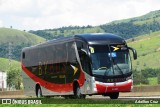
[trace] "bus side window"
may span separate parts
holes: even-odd
[[[74,42],[69,42],[67,45],[67,52],[68,52],[66,56],[66,57],[68,61],[68,62],[73,63],[77,63],[77,60],[75,51]]]
[[[25,52],[22,53],[22,58],[25,59]]]
[[[78,51],[81,64],[83,69],[86,73],[90,74],[90,68],[89,70],[90,66],[90,62],[88,61],[90,61],[87,55],[81,52],[82,47],[83,49],[87,49],[87,44],[79,41],[78,41],[76,42]]]

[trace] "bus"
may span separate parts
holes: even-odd
[[[66,98],[84,98],[88,95],[99,95],[108,96],[112,99],[117,99],[119,96],[119,92],[131,92],[133,85],[133,79],[131,59],[130,52],[134,53],[133,54],[133,59],[137,59],[137,55],[136,50],[132,48],[127,46],[127,44],[125,40],[119,36],[113,34],[107,33],[93,33],[89,34],[79,34],[68,37],[65,37],[52,40],[33,46],[22,49],[21,60],[22,70],[24,71],[22,76],[23,76],[24,91],[26,95],[31,96],[43,97],[52,96],[62,96]]]

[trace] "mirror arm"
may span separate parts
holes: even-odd
[[[135,49],[130,47],[127,48],[130,49],[133,53],[134,60],[138,59],[137,58],[137,53]]]
[[[87,51],[85,49],[81,49],[81,51],[85,53],[87,56]]]

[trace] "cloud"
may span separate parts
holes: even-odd
[[[0,27],[3,27],[3,23],[0,19]]]
[[[142,15],[148,13],[149,11],[158,10],[159,8],[160,1],[158,0],[0,0],[0,20],[2,20],[4,26],[8,26],[12,25],[14,28],[14,26],[19,29],[33,30],[42,29],[47,29],[60,27],[64,26],[75,25],[81,25],[79,26],[88,25],[98,25],[110,22],[111,21],[116,20],[133,17]]]

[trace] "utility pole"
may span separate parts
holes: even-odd
[[[13,43],[9,42],[8,47],[8,53],[9,65],[9,70],[11,70],[11,65],[12,53],[12,44]],[[9,89],[10,91],[10,86]]]
[[[11,58],[12,54],[12,44],[13,43],[9,42],[8,53],[9,65],[10,66],[11,66],[11,62],[12,56]]]

